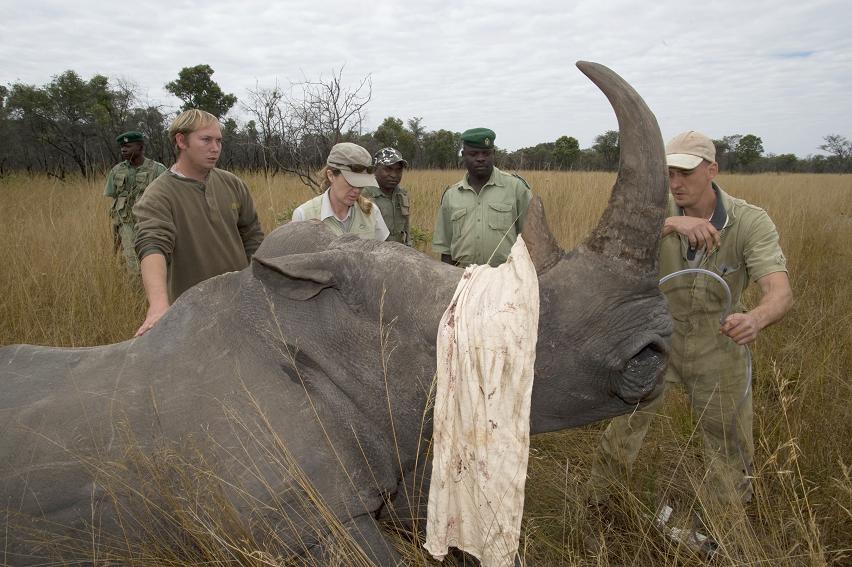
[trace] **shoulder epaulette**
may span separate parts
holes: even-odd
[[[520,180],[527,188],[531,190],[531,188],[527,181],[521,176],[518,173],[512,172],[511,175],[516,178]]]
[[[454,186],[452,185],[450,185],[446,187],[442,193],[442,196],[440,202],[442,205],[445,194],[448,190]]]

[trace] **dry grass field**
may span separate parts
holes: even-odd
[[[752,176],[722,175],[718,182],[729,192],[767,209],[780,231],[796,299],[793,310],[782,323],[764,332],[754,346],[755,472],[756,501],[744,509],[713,512],[705,518],[720,546],[714,565],[852,566],[852,394],[852,176],[767,174]],[[83,347],[128,340],[143,319],[145,304],[139,283],[126,276],[119,259],[114,255],[102,185],[81,180],[62,183],[46,177],[10,176],[0,180],[0,345],[19,343]],[[602,424],[538,437],[533,440],[521,547],[528,565],[699,565],[703,559],[659,534],[647,519],[662,499],[690,506],[703,475],[700,446],[683,396],[670,392],[664,415],[654,422],[631,479],[603,517],[587,515],[582,492]],[[565,249],[576,245],[594,224],[605,205],[615,175],[602,173],[524,172],[535,193],[542,195],[553,230]],[[293,178],[247,175],[265,231],[270,231],[311,194]],[[422,239],[421,249],[428,253],[435,208],[444,186],[460,177],[461,171],[411,171],[403,180],[412,197],[413,223]],[[204,557],[205,564],[273,565],[265,554],[218,554],[213,544]],[[201,559],[171,555],[128,554],[127,562],[142,565],[201,563]],[[401,538],[398,545],[415,565],[433,565],[418,548]],[[600,549],[593,553],[582,543],[589,532],[599,536]],[[357,563],[349,554],[339,564]]]

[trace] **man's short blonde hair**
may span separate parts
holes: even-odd
[[[172,122],[169,128],[169,137],[177,153],[180,154],[180,149],[177,144],[176,139],[177,134],[182,134],[185,136],[195,131],[213,124],[219,124],[218,119],[210,113],[199,109],[189,109],[180,113]]]

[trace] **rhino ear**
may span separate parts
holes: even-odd
[[[549,228],[544,211],[544,207],[540,197],[535,196],[529,204],[523,226],[522,236],[534,265],[539,276],[549,270],[561,259],[563,252]]]
[[[255,276],[262,280],[268,281],[270,277],[268,272],[264,274],[265,269],[271,270],[285,277],[276,277],[273,286],[279,292],[291,299],[302,301],[310,299],[318,294],[324,289],[331,287],[336,287],[334,273],[326,267],[326,262],[321,257],[329,252],[289,255],[272,258],[260,258],[256,256],[252,258],[252,265]]]

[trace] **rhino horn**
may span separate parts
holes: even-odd
[[[655,117],[638,93],[615,72],[599,64],[580,61],[576,66],[595,83],[610,101],[618,119],[620,155],[618,175],[608,205],[597,226],[581,246],[592,252],[624,262],[646,275],[655,275],[658,271],[657,251],[664,217],[668,180],[662,136]]]
[[[563,253],[548,226],[541,197],[535,196],[531,201],[527,210],[522,233],[523,238],[538,275],[542,275],[559,261]]]

